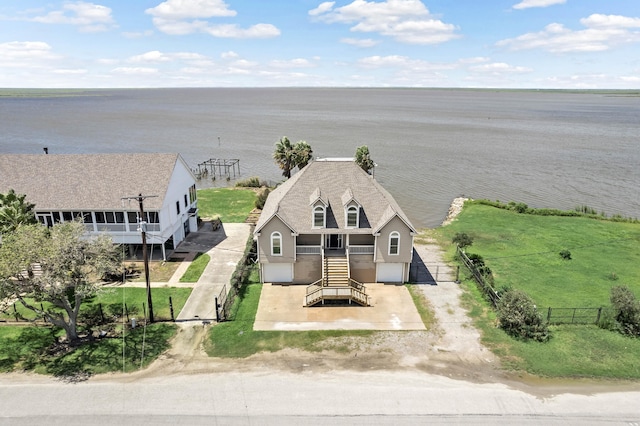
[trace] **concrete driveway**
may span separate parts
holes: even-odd
[[[206,252],[211,258],[201,277],[194,286],[190,296],[177,318],[176,322],[195,321],[215,321],[215,299],[220,293],[225,285],[229,285],[230,278],[234,271],[244,252],[246,244],[250,234],[251,225],[243,223],[224,223],[221,227],[214,231],[209,227],[205,226],[196,233],[190,234],[185,242],[180,245],[177,251],[183,252],[187,251]]]
[[[406,286],[400,285],[366,284],[367,292],[370,296],[372,306],[364,307],[356,305],[346,306],[324,306],[304,307],[303,303],[307,285],[292,285],[288,286],[263,284],[258,310],[253,330],[416,330],[426,330]]]

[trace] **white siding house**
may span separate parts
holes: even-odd
[[[34,204],[38,220],[45,225],[82,218],[88,233],[107,232],[115,243],[128,245],[133,252],[141,243],[141,234],[139,230],[139,204],[135,197],[142,193],[145,216],[142,221],[147,222],[147,243],[160,248],[164,259],[168,250],[173,250],[189,232],[197,230],[197,204],[195,178],[179,154],[146,154],[54,154],[46,155],[0,154],[0,193],[5,193],[12,189],[19,194],[26,194],[26,200]]]

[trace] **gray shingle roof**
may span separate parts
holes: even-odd
[[[158,197],[145,199],[145,210],[158,210],[162,206],[169,182],[177,161],[181,161],[179,154],[141,153],[143,154],[52,154],[48,155],[0,154],[0,193],[4,193],[13,188],[18,194],[27,194],[27,200],[35,204],[38,211],[59,210],[123,210],[122,197],[139,195],[157,195]],[[137,211],[138,205],[135,201],[130,204],[125,202],[125,209]]]
[[[256,227],[257,233],[275,214],[298,233],[326,233],[326,229],[312,229],[312,215],[309,200],[318,197],[318,188],[322,198],[330,206],[327,210],[327,227],[337,227],[345,232],[345,210],[343,201],[356,200],[362,207],[360,217],[361,227],[357,229],[347,229],[348,233],[375,233],[393,217],[398,216],[415,232],[415,229],[400,207],[389,193],[374,179],[360,168],[355,162],[342,159],[323,159],[312,162],[270,193]]]

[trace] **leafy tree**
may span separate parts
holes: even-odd
[[[473,243],[473,238],[466,233],[456,233],[452,240],[453,243],[458,245],[461,249],[471,246]]]
[[[356,148],[355,158],[355,162],[367,173],[371,174],[371,170],[375,167],[375,163],[370,157],[369,148],[365,145]]]
[[[25,307],[52,324],[65,330],[68,343],[73,344],[78,342],[77,320],[82,302],[96,294],[100,288],[98,281],[101,277],[119,267],[121,263],[118,249],[106,235],[91,239],[83,238],[84,226],[78,222],[55,224],[51,229],[40,225],[27,225],[18,227],[13,233],[5,235],[0,251],[0,298],[11,298],[19,301]],[[41,302],[48,302],[49,307],[41,307]]]
[[[26,195],[19,195],[12,189],[6,194],[0,194],[0,235],[12,232],[19,226],[23,224],[33,224],[37,223],[36,217],[34,211],[35,205],[25,201]]]
[[[294,147],[295,156],[295,160],[296,166],[300,169],[304,168],[307,164],[311,161],[313,152],[311,146],[305,141],[301,140],[296,143]]]
[[[637,300],[633,292],[626,286],[616,286],[611,288],[610,300],[615,311],[615,318],[623,334],[634,336],[640,336],[640,301]]]
[[[497,314],[500,325],[510,336],[524,340],[532,339],[537,341],[544,342],[549,339],[549,333],[547,325],[538,311],[532,299],[524,292],[520,290],[508,290],[502,296],[497,307]]]
[[[275,145],[275,149],[273,154],[273,158],[278,166],[283,171],[282,175],[288,179],[291,177],[291,172],[295,167],[302,168],[307,165],[312,158],[312,150],[310,145],[304,141],[299,141],[294,146],[286,136],[280,139]]]

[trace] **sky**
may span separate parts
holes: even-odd
[[[235,87],[436,87],[574,89],[640,89],[640,0],[192,0],[96,0],[92,1],[28,0],[0,0],[0,88]]]

